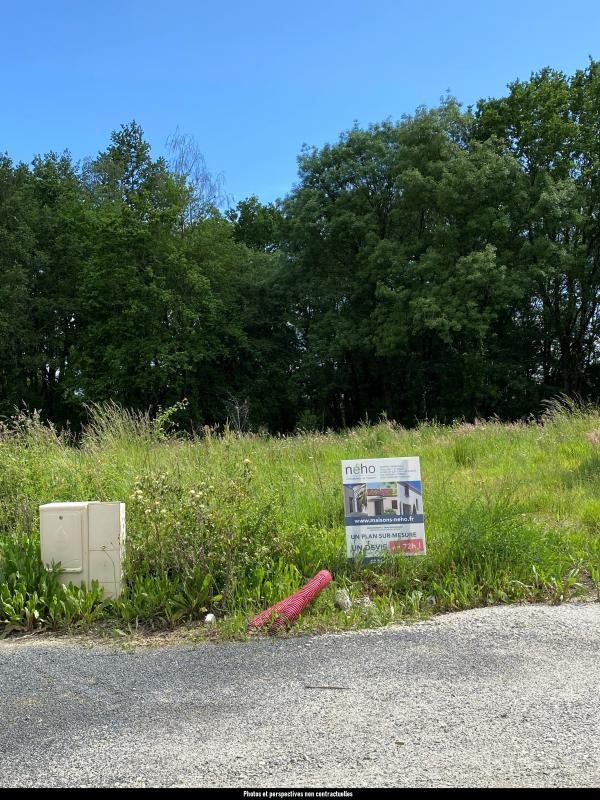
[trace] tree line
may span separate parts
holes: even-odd
[[[139,125],[131,121],[112,134],[108,147],[94,159],[75,164],[68,152],[37,157],[28,165],[0,156],[0,417],[25,404],[60,426],[80,427],[90,404],[111,399],[132,409],[164,409],[187,399],[178,412],[182,424],[196,427],[217,423],[287,432],[298,427],[344,427],[385,414],[406,426],[427,418],[443,421],[494,415],[508,420],[539,413],[544,400],[560,393],[596,399],[600,385],[598,341],[600,282],[600,61],[569,76],[549,68],[509,85],[506,97],[483,100],[465,111],[452,97],[407,117],[346,131],[335,144],[304,149],[298,159],[298,183],[283,200],[263,205],[253,196],[224,211],[223,185],[209,174],[200,153],[188,136],[173,136],[168,157],[154,159]]]

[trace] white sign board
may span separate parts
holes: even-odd
[[[375,561],[387,551],[423,555],[426,551],[420,465],[419,457],[342,460],[342,478],[344,497],[344,513],[348,559],[362,555],[365,561]]]

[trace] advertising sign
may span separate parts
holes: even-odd
[[[366,562],[377,560],[387,551],[399,551],[413,555],[422,555],[426,553],[420,462],[418,457],[342,460],[342,475],[347,551],[348,559],[362,555]]]

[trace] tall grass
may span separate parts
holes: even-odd
[[[348,627],[383,624],[404,617],[494,603],[546,598],[556,602],[600,581],[600,410],[564,399],[548,408],[541,422],[504,424],[496,420],[443,427],[432,422],[408,431],[388,421],[336,433],[301,432],[294,436],[240,435],[228,429],[218,436],[207,427],[199,437],[187,438],[167,434],[170,410],[157,417],[129,412],[113,404],[90,407],[90,423],[77,443],[41,422],[39,416],[19,414],[0,427],[0,624],[17,629],[20,607],[24,630],[46,623],[57,625],[108,617],[138,624],[169,625],[200,617],[211,607],[231,630],[241,631],[248,615],[292,592],[321,568],[332,570],[335,582],[300,620],[299,627]],[[367,566],[346,559],[340,470],[341,459],[412,455],[421,457],[428,553],[422,557],[395,556]],[[126,593],[117,602],[102,601],[99,591],[68,590],[53,583],[39,564],[38,507],[41,503],[75,500],[121,500],[127,503]],[[346,612],[336,612],[332,602],[335,587],[346,587],[353,598],[368,594],[372,604]],[[20,592],[23,602],[11,601]]]

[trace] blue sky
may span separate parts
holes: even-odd
[[[588,63],[588,57],[600,58],[600,2],[525,1],[518,4],[462,1],[417,3],[403,0],[290,0],[216,3],[199,0],[103,0],[97,4],[83,0],[30,0],[26,4],[0,0],[2,100],[0,108],[0,152],[6,152],[16,161],[29,161],[34,154],[69,149],[77,160],[106,148],[111,131],[133,118],[142,125],[155,157],[164,153],[166,138],[177,129],[195,137],[212,172],[224,174],[227,190],[236,201],[254,193],[264,202],[286,195],[297,179],[296,159],[304,143],[318,146],[334,141],[357,120],[361,126],[413,112],[419,105],[434,106],[448,90],[467,106],[482,97],[503,95],[507,83],[548,65],[570,74]]]

